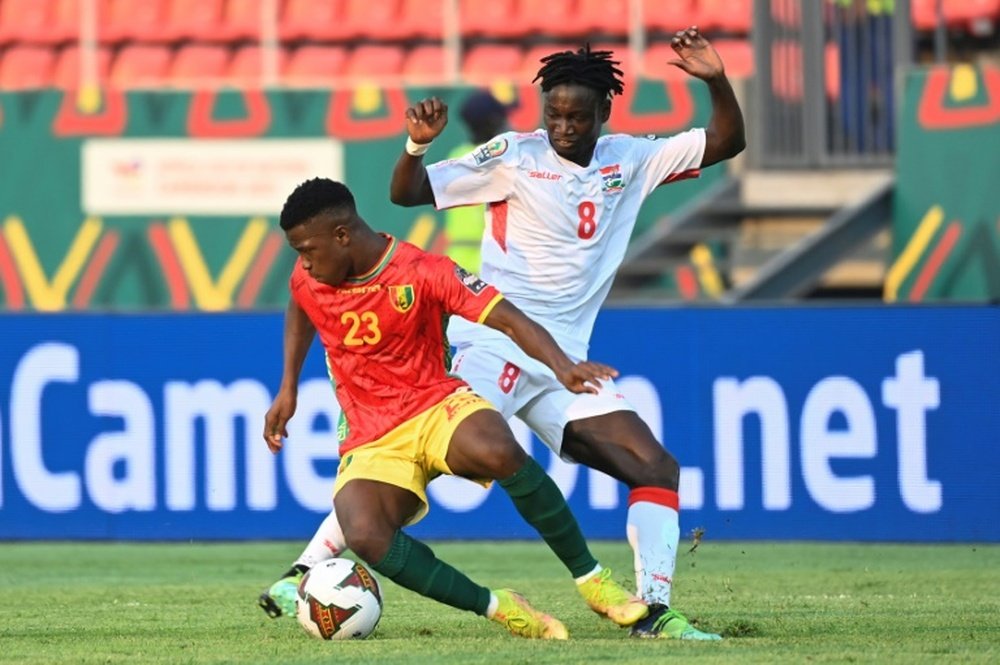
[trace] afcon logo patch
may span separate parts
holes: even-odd
[[[474,294],[478,295],[486,288],[487,283],[480,279],[478,275],[469,272],[465,270],[460,266],[456,265],[455,270],[456,275],[466,288],[470,290]]]
[[[401,313],[406,313],[413,306],[415,299],[414,290],[412,285],[403,285],[399,286],[389,286],[389,296],[394,308]]]
[[[502,155],[507,151],[508,143],[504,137],[500,139],[484,144],[474,151],[473,156],[478,166],[489,160]]]

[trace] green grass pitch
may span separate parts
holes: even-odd
[[[569,642],[551,643],[515,639],[482,618],[436,604],[384,580],[385,611],[379,628],[369,641],[324,643],[308,637],[293,619],[271,621],[255,606],[256,595],[297,556],[301,543],[148,544],[50,543],[0,543],[0,662],[49,663],[371,663],[650,663],[670,659],[708,663],[879,663],[1000,662],[1000,545],[892,545],[801,543],[716,543],[706,540],[694,552],[683,542],[676,575],[674,605],[703,628],[721,631],[728,639],[715,644],[637,640],[588,611],[554,556],[538,543],[451,542],[431,543],[437,553],[488,586],[519,588],[539,607],[563,619],[572,634]],[[621,581],[631,581],[631,552],[623,542],[596,542],[593,550]]]

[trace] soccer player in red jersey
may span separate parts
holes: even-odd
[[[290,280],[291,298],[286,312],[283,375],[280,390],[265,418],[264,438],[273,453],[282,449],[287,423],[295,411],[298,379],[306,353],[317,330],[323,344],[349,430],[340,447],[341,460],[334,488],[334,508],[348,547],[380,573],[404,587],[454,607],[479,613],[501,624],[513,634],[531,638],[565,639],[568,633],[561,622],[532,608],[521,596],[509,590],[489,591],[434,555],[430,548],[402,531],[427,513],[426,483],[441,474],[457,475],[488,486],[495,479],[527,522],[534,527],[575,578],[585,580],[579,589],[593,609],[626,626],[647,615],[646,606],[602,572],[556,484],[516,441],[504,418],[461,379],[447,372],[444,326],[447,316],[455,314],[505,332],[530,356],[547,365],[568,389],[579,394],[594,392],[617,371],[598,362],[571,362],[548,333],[504,299],[498,291],[445,257],[428,254],[412,245],[372,230],[358,214],[353,196],[344,184],[315,178],[300,185],[287,199],[279,219],[289,244],[299,255]]]

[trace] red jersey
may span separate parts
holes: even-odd
[[[375,440],[467,384],[447,371],[448,344],[444,334],[448,315],[455,314],[480,323],[502,297],[496,289],[463,270],[447,257],[430,254],[408,243],[389,237],[389,245],[373,269],[333,287],[314,280],[297,261],[290,280],[291,295],[313,323],[326,349],[336,387],[337,398],[347,418],[349,433],[340,446],[341,455],[356,447]]]

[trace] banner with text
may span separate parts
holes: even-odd
[[[654,432],[681,461],[682,529],[703,528],[710,539],[801,539],[927,541],[999,541],[1000,473],[1000,307],[902,307],[894,308],[718,309],[609,309],[599,318],[591,356],[619,367],[619,386]],[[129,315],[4,315],[0,363],[0,539],[307,539],[329,508],[336,465],[335,430],[339,413],[318,348],[309,356],[286,449],[272,457],[261,438],[263,418],[280,378],[282,321],[279,314]],[[488,491],[462,479],[440,478],[430,485],[431,513],[413,532],[428,537],[497,539],[535,537],[496,485]],[[603,474],[558,460],[515,419],[515,434],[556,480],[590,538],[624,538],[626,489]]]

